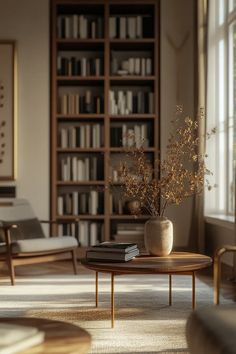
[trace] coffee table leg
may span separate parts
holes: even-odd
[[[192,272],[192,309],[195,309],[195,272]]]
[[[112,271],[111,276],[111,327],[114,328],[115,314],[114,297],[114,274]]]
[[[169,274],[169,306],[173,305],[172,304],[172,276],[173,275]]]
[[[95,288],[96,286],[96,292],[95,299],[96,307],[98,307],[98,272],[96,272],[96,283]]]

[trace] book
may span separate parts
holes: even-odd
[[[128,261],[135,257],[135,256],[139,255],[139,251],[138,248],[137,248],[132,251],[125,253],[117,252],[102,252],[96,251],[98,252],[91,250],[87,251],[86,256],[87,259],[95,261],[102,261],[117,262],[121,262]]]
[[[106,241],[98,244],[94,246],[89,250],[93,251],[96,250],[97,252],[101,252],[127,253],[137,249],[137,244],[135,243],[126,243],[128,242],[119,243]]]
[[[0,323],[0,354],[12,354],[20,352],[26,349],[42,343],[44,340],[45,335],[44,332],[38,330],[38,328],[11,324],[5,323]]]

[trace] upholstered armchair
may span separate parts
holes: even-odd
[[[74,272],[77,275],[77,268],[76,249],[78,246],[78,242],[76,238],[71,236],[66,236],[46,237],[43,231],[41,224],[28,201],[24,199],[2,199],[0,202],[0,260],[7,262],[12,285],[15,285],[15,267],[19,265],[37,263],[47,262],[70,258],[72,261]],[[55,221],[43,221],[48,223],[52,223]],[[74,219],[75,224],[79,222]]]

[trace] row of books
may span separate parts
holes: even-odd
[[[140,38],[153,38],[153,31],[152,26],[149,25],[152,20],[152,16],[121,16],[116,16],[111,16],[109,19],[109,36],[111,39],[114,38],[126,39],[127,38],[133,39]]]
[[[134,147],[139,148],[145,144],[145,148],[149,146],[149,141],[148,136],[151,136],[149,131],[150,127],[146,124],[140,124],[142,125],[136,124],[131,127],[130,125],[126,124],[122,124],[121,126],[111,127],[110,141],[110,145],[113,147]]]
[[[101,223],[86,221],[80,221],[79,224],[79,243],[81,247],[86,247],[96,245],[103,236],[104,230],[104,225]]]
[[[87,90],[84,95],[77,93],[75,94],[71,92],[65,93],[61,95],[59,101],[60,103],[58,109],[59,107],[59,113],[66,115],[69,114],[74,115],[82,113],[87,114],[96,113],[98,114],[103,113],[104,101],[104,100],[103,96],[99,95],[94,95],[91,90]]]
[[[83,39],[90,38],[94,39],[97,38],[103,38],[104,29],[103,28],[103,18],[101,17],[86,16],[82,14],[81,15],[75,14],[66,16],[62,15],[58,16],[57,21],[57,34],[58,38],[72,39],[72,38],[76,39],[79,38]]]
[[[115,262],[125,262],[130,260],[139,255],[139,250],[136,244],[134,243],[124,243],[106,242],[102,242],[92,247],[87,251],[86,256],[87,259],[92,261]]]
[[[130,90],[125,91],[119,90],[116,92],[110,89],[109,96],[109,113],[113,115],[119,114],[122,115],[126,115],[134,113],[143,114],[147,113],[148,114],[154,114],[154,92],[146,92],[142,91],[134,92]]]
[[[57,75],[62,76],[80,76],[84,77],[89,76],[99,76],[103,74],[103,62],[101,58],[91,58],[89,59],[85,57],[79,58],[73,57],[67,58],[69,57],[58,56],[57,59]]]
[[[114,75],[135,75],[148,76],[152,75],[153,71],[152,66],[152,60],[151,58],[147,58],[131,57],[127,59],[123,60],[118,60],[117,56],[112,55],[111,66],[111,74]]]
[[[104,133],[103,129],[100,124],[81,124],[78,126],[61,127],[59,131],[59,146],[62,148],[99,148],[103,146],[104,142]]]
[[[82,220],[78,222],[78,227],[77,229],[75,223],[69,223],[59,224],[58,227],[58,235],[61,236],[65,236],[70,235],[76,237],[78,237],[79,245],[79,246],[84,247],[92,246],[98,243],[104,236],[104,227],[103,223],[99,223],[92,221]],[[77,233],[78,230],[78,235]]]
[[[102,159],[95,156],[89,157],[84,157],[84,158],[76,156],[68,156],[65,158],[61,158],[60,165],[60,179],[63,181],[90,181],[103,180],[103,164]]]
[[[82,192],[74,191],[71,193],[66,193],[59,195],[57,199],[58,215],[74,215],[87,214],[94,215],[103,214],[103,194],[95,190],[92,190],[87,192]]]

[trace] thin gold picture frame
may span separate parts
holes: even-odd
[[[15,180],[16,176],[16,105],[16,42],[12,40],[0,40],[0,181],[10,181]]]

